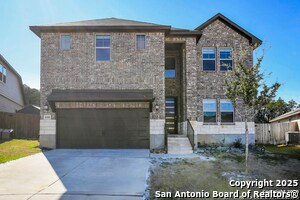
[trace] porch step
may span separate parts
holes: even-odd
[[[193,151],[188,138],[185,136],[181,136],[183,137],[168,137],[168,154],[189,154],[193,153]]]

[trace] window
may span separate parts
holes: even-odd
[[[6,68],[3,67],[3,82],[6,83]]]
[[[71,36],[69,35],[61,35],[60,42],[60,49],[70,49],[71,45]]]
[[[165,61],[166,62],[165,65],[165,78],[175,78],[176,76],[176,61],[175,57],[169,57],[171,58],[166,58]]]
[[[109,61],[110,59],[110,52],[111,40],[110,35],[97,35],[96,38],[96,61]]]
[[[136,35],[136,48],[139,49],[145,49],[146,47],[146,36],[144,35]]]
[[[224,100],[220,100],[220,105],[221,119],[221,123],[233,123],[234,121],[234,108],[232,102],[229,100],[222,99]]]
[[[206,71],[214,71],[215,69],[215,57],[216,59],[215,52],[215,48],[202,48],[202,54],[203,66],[203,70]]]
[[[232,70],[232,49],[230,48],[220,48],[220,70],[223,71]]]
[[[4,82],[5,84],[6,82],[6,68],[0,64],[0,81]]]
[[[216,123],[216,100],[214,99],[204,99],[203,102],[203,117],[204,123]]]

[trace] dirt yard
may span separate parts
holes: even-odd
[[[300,178],[299,168],[300,169],[300,159],[289,158],[281,155],[276,155],[267,153],[263,154],[257,154],[251,153],[249,158],[248,173],[245,173],[245,160],[243,154],[238,154],[223,152],[213,154],[213,156],[204,153],[195,155],[193,158],[164,158],[164,157],[152,159],[152,168],[150,172],[149,187],[150,199],[163,199],[161,198],[155,198],[159,195],[162,196],[168,194],[162,192],[171,192],[172,196],[165,199],[189,199],[187,198],[174,198],[175,191],[184,192],[188,191],[193,192],[208,192],[211,196],[207,198],[202,197],[202,199],[219,199],[212,196],[213,191],[234,192],[238,190],[240,194],[249,190],[247,188],[233,187],[229,185],[229,180],[246,181],[263,181],[264,179],[267,181],[274,180],[274,187],[264,187],[266,188],[251,187],[250,190],[262,191],[265,190],[295,190],[299,192],[299,182],[296,187],[276,187],[276,180],[299,180]],[[226,199],[233,199],[233,197],[229,197]]]

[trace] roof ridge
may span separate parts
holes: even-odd
[[[148,22],[134,20],[121,18],[111,17],[107,17],[109,18],[100,18],[85,20],[76,21],[66,22],[58,23],[43,25],[41,26],[67,26],[69,23],[69,25],[82,23],[87,22],[93,22],[109,20],[115,20],[131,22],[135,23],[144,24],[152,25],[157,26],[168,26],[170,25],[165,25],[159,24]]]

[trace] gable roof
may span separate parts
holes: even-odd
[[[0,60],[2,64],[3,62],[4,67],[10,71],[14,74],[15,74],[18,80],[20,87],[21,93],[23,100],[24,105],[26,103],[24,91],[22,79],[18,72],[12,67],[4,57],[0,54]]]
[[[78,31],[83,30],[81,31],[94,30],[152,30],[156,30],[167,31],[171,29],[171,26],[144,22],[130,20],[117,18],[105,18],[101,19],[98,19],[81,21],[73,22],[60,23],[48,25],[36,26],[30,26],[30,30],[32,30],[36,35],[40,37],[41,32],[44,31],[70,31],[74,30]]]
[[[240,26],[235,23],[220,13],[217,14],[202,24],[195,29],[196,30],[201,31],[206,27],[216,20],[218,19],[223,22],[225,23],[233,29],[238,32],[245,36],[245,37],[249,39],[249,43],[252,45],[256,45],[258,46],[262,44],[262,41],[258,38],[244,29]]]
[[[40,113],[40,107],[30,104],[28,105],[27,105],[23,108],[17,111],[17,113],[33,114],[35,114],[39,115]]]
[[[274,122],[284,119],[295,116],[296,115],[300,114],[300,108],[298,108],[294,110],[286,113],[275,118],[271,120],[270,121],[270,122]]]
[[[250,44],[253,45],[257,44],[257,46],[261,45],[262,41],[220,13],[218,13],[210,19],[205,22],[194,30],[190,30],[186,29],[172,27],[168,25],[164,25],[151,23],[117,18],[107,18],[81,21],[73,22],[60,23],[47,25],[34,26],[30,26],[30,30],[32,31],[39,37],[41,36],[41,32],[58,32],[81,31],[143,31],[161,31],[165,32],[169,36],[187,36],[196,37],[197,41],[201,38],[202,30],[215,20],[219,19],[224,22],[232,28],[240,33],[248,39]]]

